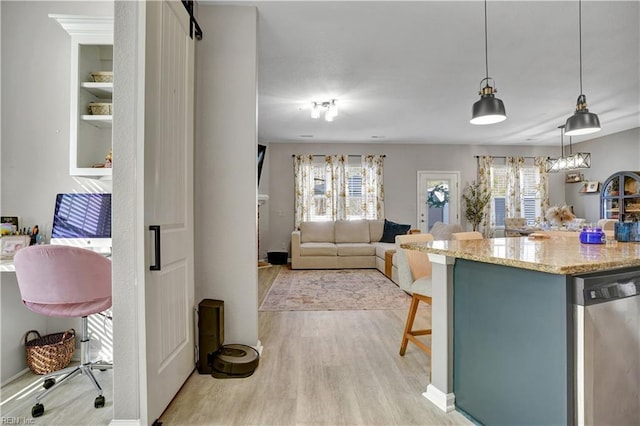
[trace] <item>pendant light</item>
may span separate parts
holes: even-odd
[[[489,77],[488,66],[488,47],[487,24],[487,1],[484,1],[484,17],[485,39],[485,59],[486,77],[480,83],[481,88],[479,93],[481,96],[480,100],[474,103],[472,110],[472,117],[470,124],[483,125],[496,123],[506,120],[506,114],[503,102],[493,94],[498,92],[494,87],[496,82]],[[493,80],[493,86],[489,84]],[[482,86],[484,82],[484,87]]]
[[[570,136],[585,135],[599,131],[601,128],[598,116],[594,113],[589,112],[587,106],[586,97],[583,93],[582,80],[582,48],[581,29],[582,25],[581,0],[579,0],[579,54],[580,72],[579,76],[580,82],[580,94],[577,100],[575,113],[567,119],[565,126],[565,135]]]
[[[546,172],[551,173],[590,168],[590,164],[591,160],[590,153],[581,152],[574,154],[572,152],[571,136],[570,139],[570,152],[568,156],[565,156],[564,147],[564,143],[565,125],[559,126],[560,132],[561,152],[561,156],[555,159],[549,157],[546,162]]]

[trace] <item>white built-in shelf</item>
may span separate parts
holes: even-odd
[[[89,123],[90,124],[100,128],[110,128],[112,125],[112,115],[81,115],[81,120]]]
[[[99,98],[106,99],[111,99],[113,94],[113,83],[111,82],[107,83],[103,82],[81,82],[80,86],[95,96]]]

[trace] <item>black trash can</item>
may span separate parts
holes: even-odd
[[[288,258],[288,252],[280,251],[269,251],[271,252],[267,252],[268,260],[269,263],[273,265],[283,265],[287,264]]]

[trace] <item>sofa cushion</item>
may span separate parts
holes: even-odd
[[[408,225],[400,224],[389,221],[385,219],[384,226],[383,235],[380,241],[388,243],[395,243],[395,239],[396,235],[403,235],[407,233],[412,225]]]
[[[372,242],[379,242],[383,236],[384,226],[384,220],[369,220],[370,240]]]
[[[336,243],[338,256],[371,256],[375,255],[375,246],[367,243]]]
[[[355,220],[351,221],[345,220],[340,220],[335,222],[335,243],[370,243],[370,238],[369,223],[365,220]]]
[[[336,256],[338,254],[336,245],[332,243],[327,243],[310,242],[306,243],[302,243],[300,246],[300,256]]]
[[[308,242],[321,243],[334,243],[334,221],[316,222],[308,221],[310,222],[302,222],[300,225],[301,242],[304,243]]]
[[[377,257],[384,259],[385,257],[385,252],[389,250],[393,250],[397,249],[395,244],[380,242],[376,242],[378,243],[372,243],[376,250],[375,252]]]

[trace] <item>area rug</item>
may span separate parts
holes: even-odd
[[[292,270],[282,268],[260,306],[260,311],[310,311],[333,310],[377,310],[408,309],[411,297],[379,271],[370,269],[322,270]]]

